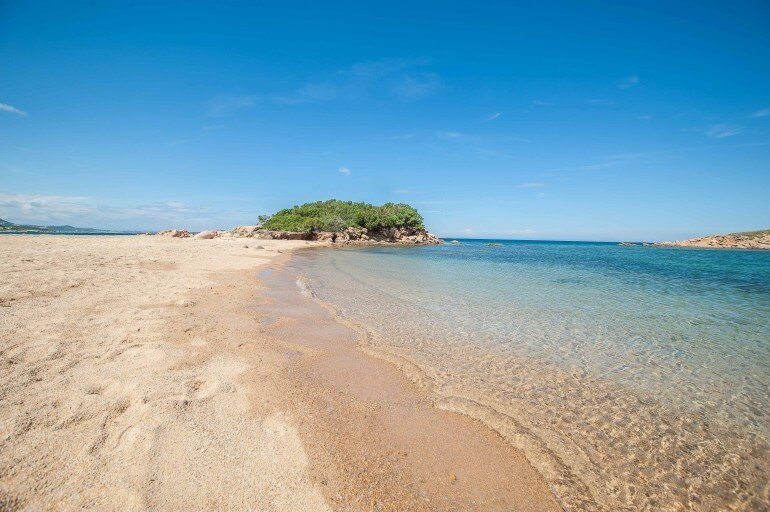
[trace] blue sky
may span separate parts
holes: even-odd
[[[443,236],[562,239],[655,240],[770,227],[770,4],[762,2],[538,2],[536,6],[504,2],[382,2],[375,7],[362,2],[228,2],[227,7],[195,2],[10,2],[0,3],[0,217],[18,222],[61,223],[117,229],[218,228],[254,223],[257,215],[307,201],[330,198],[413,204],[422,212],[430,229]]]

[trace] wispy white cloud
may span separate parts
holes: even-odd
[[[532,139],[525,137],[518,136],[514,135],[507,135],[509,136],[504,136],[499,139],[503,142],[530,143],[532,142]]]
[[[294,92],[282,94],[264,95],[260,97],[261,100],[272,103],[288,105],[294,105],[308,103],[320,103],[334,100],[339,97],[342,91],[337,84],[330,82],[307,83]]]
[[[411,101],[420,99],[431,95],[437,91],[440,87],[441,83],[439,76],[435,73],[429,72],[420,72],[412,74],[405,74],[401,76],[395,77],[390,81],[390,92],[396,98],[403,101]]]
[[[618,84],[618,88],[625,90],[634,87],[640,83],[640,79],[638,75],[634,74],[622,79]]]
[[[737,135],[743,132],[742,127],[734,125],[718,124],[717,125],[713,125],[705,129],[704,132],[708,137],[719,139],[725,138]]]
[[[88,203],[88,198],[77,196],[35,195],[0,193],[0,218],[14,222],[22,222],[33,220],[51,221],[89,213],[93,210],[93,206]]]
[[[377,78],[394,74],[418,67],[424,67],[430,65],[430,59],[425,57],[407,58],[393,58],[388,57],[379,59],[359,62],[352,65],[348,68],[337,72],[340,74],[350,74],[370,78]]]
[[[653,116],[648,114],[644,114],[646,115],[641,115],[637,117],[637,119],[642,120],[649,120],[653,119]]]
[[[412,190],[408,189],[396,189],[392,191],[395,194],[410,194]]]
[[[0,162],[0,171],[9,173],[11,174],[27,176],[32,176],[35,174],[26,169],[19,166],[13,164],[5,163]]]
[[[621,153],[602,156],[597,158],[597,162],[580,166],[558,169],[560,171],[591,171],[622,167],[632,164],[638,165],[643,164],[658,163],[663,159],[670,156],[671,151],[661,150],[654,150],[650,151],[644,151],[632,153]]]
[[[419,134],[415,133],[402,133],[404,134],[400,134],[389,136],[384,138],[384,140],[409,140],[414,139],[419,137]]]
[[[237,98],[233,105],[238,109],[252,106],[259,102],[289,105],[335,101],[358,101],[368,99],[380,99],[384,98],[407,102],[415,101],[433,95],[443,86],[440,76],[428,68],[430,61],[424,58],[404,59],[384,58],[382,59],[356,63],[347,68],[336,70],[307,83],[292,91],[277,93],[268,93]],[[229,101],[224,103],[227,111],[231,110]]]
[[[541,182],[532,182],[530,183],[524,183],[519,185],[518,187],[521,188],[541,188],[546,187],[546,184]]]
[[[0,103],[0,111],[5,112],[11,113],[25,117],[28,115],[26,112],[11,105],[3,103]]]
[[[757,110],[759,111],[753,112],[750,116],[750,117],[755,118],[761,118],[770,116],[770,108],[766,108],[768,109]]]
[[[486,122],[493,121],[499,119],[502,115],[501,111],[500,113],[499,111],[488,116],[484,121]]]
[[[441,79],[439,75],[429,69],[430,60],[423,57],[416,58],[386,58],[356,63],[348,68],[336,72],[331,79],[337,89],[342,91],[344,97],[376,96],[383,93],[388,96],[403,101],[411,101],[421,99],[434,94],[441,86]]]
[[[457,155],[464,153],[472,153],[479,156],[493,158],[507,157],[511,156],[510,149],[512,143],[531,143],[530,139],[513,135],[504,134],[498,135],[468,133],[456,131],[435,131],[432,136],[428,133],[424,140],[432,148],[437,148],[442,151]]]
[[[338,170],[339,173],[346,176],[350,176],[352,171],[349,168],[345,167],[340,167]]]
[[[36,194],[24,194],[0,192],[0,218],[13,222],[44,225],[57,225],[66,224],[81,227],[92,227],[110,229],[159,229],[175,227],[189,229],[211,229],[229,227],[235,222],[250,221],[254,215],[250,212],[236,211],[189,205],[179,201],[171,201],[130,206],[106,206],[89,197]]]
[[[616,168],[621,168],[631,165],[639,166],[660,165],[661,163],[681,158],[686,154],[696,152],[700,153],[727,148],[736,148],[766,146],[766,142],[738,143],[726,143],[716,144],[711,142],[687,147],[678,147],[674,149],[667,149],[611,154],[597,157],[595,163],[573,167],[554,169],[554,171],[589,171]],[[689,131],[700,133],[705,133],[704,129],[689,129]]]
[[[174,147],[186,145],[193,141],[191,140],[193,139],[186,138],[182,138],[180,139],[176,139],[168,141],[167,144],[170,147]]]
[[[533,102],[534,105],[541,106],[545,106],[547,107],[554,106],[554,103],[550,102],[543,101],[538,99],[535,99]]]
[[[257,103],[258,96],[253,95],[220,95],[209,100],[206,106],[206,114],[210,117],[220,117],[233,112],[254,107]]]

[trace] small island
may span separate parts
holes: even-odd
[[[688,247],[711,248],[754,249],[770,249],[770,230],[759,230],[757,231],[742,232],[719,235],[713,235],[679,241],[656,243],[655,246],[664,247]]]
[[[337,244],[360,245],[383,244],[401,244],[412,245],[421,244],[434,245],[443,243],[440,239],[426,230],[423,218],[415,208],[406,204],[387,203],[379,206],[361,202],[333,200],[313,202],[281,210],[271,216],[265,215],[259,216],[259,224],[251,226],[240,226],[228,231],[205,231],[194,235],[186,230],[170,230],[159,232],[158,235],[181,238],[192,237],[202,239],[218,238],[223,237],[294,240],[304,240]]]

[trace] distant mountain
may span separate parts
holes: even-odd
[[[67,225],[47,226],[16,224],[2,219],[0,219],[0,233],[28,233],[32,234],[36,233],[57,234],[80,234],[115,233],[115,231],[102,230],[91,228],[83,228]],[[117,232],[120,233],[133,233],[131,232]]]
[[[49,229],[57,233],[100,233],[111,232],[109,231],[92,228],[84,228],[76,227],[68,225],[62,225],[58,226],[45,226]]]

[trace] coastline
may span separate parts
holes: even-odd
[[[75,508],[89,506],[105,509],[260,508],[271,510],[437,510],[455,508],[486,510],[560,510],[542,479],[521,454],[480,422],[434,407],[431,396],[392,365],[357,350],[356,335],[315,302],[307,300],[293,282],[280,282],[280,270],[293,250],[310,245],[306,242],[240,239],[195,241],[142,237],[62,237],[38,235],[1,240],[5,275],[13,276],[2,287],[2,386],[3,431],[0,437],[0,499],[11,508]]]
[[[697,248],[720,249],[761,250],[770,250],[770,230],[762,230],[758,231],[705,236],[684,240],[679,240],[667,242],[661,242],[653,244],[654,246],[672,248]]]
[[[336,489],[324,493],[337,510],[355,510],[351,503],[362,503],[365,510],[562,510],[542,478],[522,454],[486,425],[467,416],[436,407],[435,396],[425,381],[417,382],[397,364],[367,350],[361,344],[361,333],[354,321],[345,321],[332,313],[333,306],[309,299],[307,291],[297,284],[296,274],[281,267],[291,262],[273,262],[273,272],[264,277],[271,302],[267,310],[277,319],[274,330],[296,356],[286,370],[287,406],[297,411],[313,411],[303,419],[300,433],[310,454],[311,465],[328,484],[336,480]],[[315,326],[310,334],[306,330],[308,324]]]
[[[374,341],[376,337],[363,322],[355,318],[348,318],[338,305],[325,301],[317,296],[300,268],[289,280],[296,279],[296,284],[302,294],[314,302],[331,316],[335,322],[356,333],[355,346],[350,348],[391,368],[417,388],[424,401],[437,410],[461,417],[491,432],[516,454],[522,465],[530,467],[545,484],[560,510],[611,510],[619,504],[606,501],[599,491],[602,482],[588,470],[593,463],[580,457],[564,459],[565,451],[554,452],[549,443],[561,445],[565,442],[556,435],[545,440],[537,435],[525,418],[516,418],[504,412],[499,403],[482,396],[473,396],[459,389],[447,393],[436,380],[429,370],[407,355],[401,354],[392,347]],[[315,251],[323,247],[342,250],[364,250],[368,247],[348,247],[318,246],[298,251]],[[271,267],[281,267],[289,262],[289,257],[271,263]],[[536,505],[532,510],[547,510],[544,504]],[[281,289],[290,290],[292,284],[286,281]],[[516,510],[529,510],[518,503]],[[580,469],[585,470],[580,474],[575,473]]]

